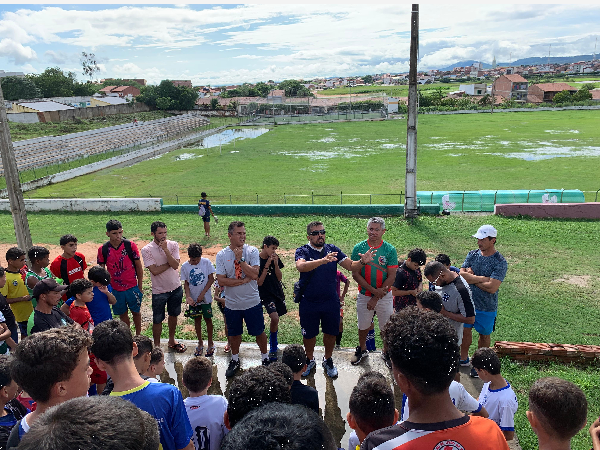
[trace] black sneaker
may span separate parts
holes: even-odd
[[[336,367],[335,366],[331,357],[326,360],[324,359],[322,363],[327,375],[331,378],[335,378],[338,376],[338,372]]]
[[[367,357],[369,353],[368,350],[362,350],[360,346],[357,346],[356,349],[355,353],[352,357],[350,361],[352,365],[356,365],[360,363],[361,362],[363,358]]]
[[[382,358],[388,368],[388,369],[392,369],[392,364],[391,360],[389,356],[386,352],[382,352]]]
[[[264,366],[268,366],[271,362],[269,358],[266,358],[262,360],[262,365]]]
[[[240,368],[240,363],[239,359],[237,360],[233,360],[233,358],[230,362],[225,374],[227,378],[233,377],[238,369]]]
[[[476,368],[471,368],[470,375],[470,377],[475,378],[479,378],[479,376],[476,370],[474,369]]]

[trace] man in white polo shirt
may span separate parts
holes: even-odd
[[[249,335],[256,336],[256,341],[260,349],[263,365],[269,365],[269,360],[267,350],[267,339],[264,329],[264,322],[261,299],[259,295],[257,282],[260,264],[258,248],[245,244],[246,236],[245,223],[238,221],[233,221],[228,228],[228,236],[231,243],[216,255],[216,272],[219,285],[224,288],[225,298],[225,315],[232,357],[225,377],[232,377],[240,367],[239,350],[242,339],[244,321]]]
[[[152,290],[153,330],[154,346],[160,346],[160,339],[162,331],[162,323],[165,317],[165,305],[167,309],[169,334],[168,347],[179,353],[185,352],[186,348],[184,344],[175,341],[175,333],[177,322],[177,318],[180,314],[183,295],[183,291],[178,273],[179,263],[179,247],[178,242],[167,240],[167,227],[164,222],[156,221],[151,224],[151,234],[154,240],[142,248],[141,252],[145,267],[149,269],[151,276]]]

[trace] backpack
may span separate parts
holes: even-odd
[[[67,267],[68,261],[67,259],[62,259],[60,266],[60,270],[61,276],[62,279],[65,284],[70,284],[68,271]],[[76,254],[72,257],[77,261],[83,271],[83,259],[78,255]]]
[[[206,205],[206,204],[204,201],[200,200],[198,204],[199,208],[199,216],[205,216],[207,212]]]
[[[123,239],[123,243],[128,256],[135,268],[135,260],[132,248],[131,242],[127,239]],[[108,241],[102,245],[102,250],[101,250],[104,263],[106,266],[109,250],[110,241]]]

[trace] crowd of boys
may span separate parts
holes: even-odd
[[[458,270],[443,253],[427,264],[423,249],[411,249],[405,261],[398,261],[396,249],[382,238],[386,230],[383,218],[373,217],[367,223],[367,239],[354,246],[350,259],[338,247],[325,243],[326,232],[322,221],[307,225],[307,244],[297,249],[295,259],[300,278],[295,290],[304,345],[290,345],[279,352],[277,335],[280,316],[287,313],[277,238],[267,235],[260,250],[246,244],[246,224],[235,220],[228,227],[229,245],[216,255],[216,269],[197,243],[188,245],[188,261],[180,266],[179,245],[167,239],[167,224],[155,221],[151,226],[152,241],[141,250],[124,236],[121,223],[113,219],[105,225],[109,240],[98,249],[97,263],[85,277],[86,259],[77,249],[77,237],[68,234],[59,239],[63,253],[50,263],[47,248],[35,246],[27,252],[16,247],[7,250],[7,270],[0,268],[0,448],[74,448],[191,449],[338,448],[321,417],[317,390],[301,382],[316,365],[313,355],[317,334],[322,330],[325,354],[322,364],[328,377],[337,377],[332,353],[341,330],[344,301],[349,282],[336,265],[350,271],[359,288],[357,300],[358,345],[350,363],[358,366],[374,346],[374,315],[378,320],[383,342],[382,357],[403,394],[402,405],[395,405],[392,389],[382,374],[368,371],[360,377],[350,396],[347,420],[353,431],[347,449],[413,449],[422,448],[507,449],[507,441],[514,439],[514,416],[519,405],[510,384],[502,375],[499,357],[489,347],[498,307],[498,289],[506,274],[506,261],[495,248],[497,232],[490,224],[477,230],[478,249],[470,252]],[[587,400],[575,384],[556,378],[542,378],[531,386],[527,416],[542,449],[569,448],[570,439],[586,424]],[[212,286],[224,317],[231,360],[225,376],[233,377],[241,366],[239,351],[244,323],[260,348],[262,365],[246,370],[232,381],[227,398],[208,394],[213,378]],[[159,343],[166,309],[168,316],[168,348],[185,353],[185,344],[175,341],[175,328],[184,297],[188,316],[194,318],[198,342],[193,358],[186,363],[181,376],[190,396],[184,400],[178,388],[158,380],[164,369],[164,355]],[[149,269],[152,287],[153,341],[140,334],[143,266]],[[458,366],[471,366],[471,375],[485,382],[477,400],[468,394],[459,381]],[[589,428],[595,450],[600,450],[600,418]],[[472,327],[479,333],[478,350],[468,358]],[[269,340],[264,329],[263,306],[270,320]],[[205,352],[202,336],[204,318],[208,344]],[[430,290],[423,291],[422,265]],[[130,331],[129,310],[132,314],[135,335]]]

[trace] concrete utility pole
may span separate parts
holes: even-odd
[[[406,218],[413,218],[418,215],[417,206],[416,173],[417,175],[417,103],[418,99],[417,82],[418,37],[418,4],[412,4],[411,27],[410,62],[408,99],[407,137],[406,160],[406,166],[405,191],[406,189],[404,214]]]
[[[14,225],[17,243],[18,247],[26,251],[33,246],[27,217],[24,202],[15,156],[9,129],[7,116],[4,99],[1,87],[0,88],[0,150],[9,199]]]

